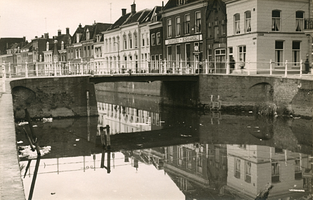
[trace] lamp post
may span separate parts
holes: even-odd
[[[200,57],[201,51],[200,47],[201,37],[201,31],[200,26],[195,25],[194,28],[191,29],[194,31],[195,34],[196,32],[199,33],[198,47],[197,50],[195,45],[194,50],[194,54],[196,53],[198,56],[198,68],[197,66],[198,70],[198,73],[200,73],[200,64],[201,62]],[[196,31],[196,27],[198,30],[199,31]]]

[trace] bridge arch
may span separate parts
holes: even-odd
[[[249,100],[254,101],[257,103],[262,102],[273,102],[273,94],[274,90],[272,85],[270,83],[266,82],[260,82],[253,85],[248,88],[248,95]]]

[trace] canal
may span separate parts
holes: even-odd
[[[28,125],[17,123],[16,130],[19,149],[21,174],[23,181],[26,199],[31,195],[33,199],[169,199],[254,199],[262,192],[269,191],[269,199],[304,199],[312,193],[312,121],[300,118],[286,118],[280,117],[272,118],[262,117],[251,111],[239,112],[198,111],[187,109],[160,106],[160,99],[155,96],[97,91],[97,101],[98,117],[88,117],[57,119],[33,120],[32,124],[41,152],[41,157],[37,159],[37,154],[30,150],[24,130],[30,131]],[[36,164],[38,169],[35,178]]]

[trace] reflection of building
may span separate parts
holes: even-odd
[[[217,145],[194,143],[195,144],[190,144],[175,146],[165,147],[165,162],[164,169],[186,196],[186,198],[196,198],[203,199],[208,197],[207,195],[211,196],[224,195],[223,189],[226,184],[227,168],[226,149],[225,145]]]
[[[236,191],[239,196],[246,197],[255,198],[259,192],[263,190],[268,183],[274,186],[270,193],[270,197],[292,197],[298,193],[293,193],[292,190],[303,190],[308,184],[308,179],[302,177],[303,172],[304,172],[311,168],[310,164],[308,161],[308,156],[300,153],[294,153],[289,151],[266,146],[252,145],[227,145],[228,162],[228,171],[227,184],[229,191]]]
[[[103,126],[110,125],[111,134],[121,133],[134,132],[145,131],[151,131],[153,126],[161,126],[159,113],[155,113],[143,110],[123,106],[104,103],[98,102],[99,124],[99,126]]]

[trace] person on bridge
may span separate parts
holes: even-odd
[[[307,74],[308,74],[310,70],[309,61],[307,57],[305,62],[305,64],[304,62],[305,68],[304,73]]]
[[[232,55],[231,54],[229,63],[230,67],[230,73],[232,73],[235,67],[235,61]]]

